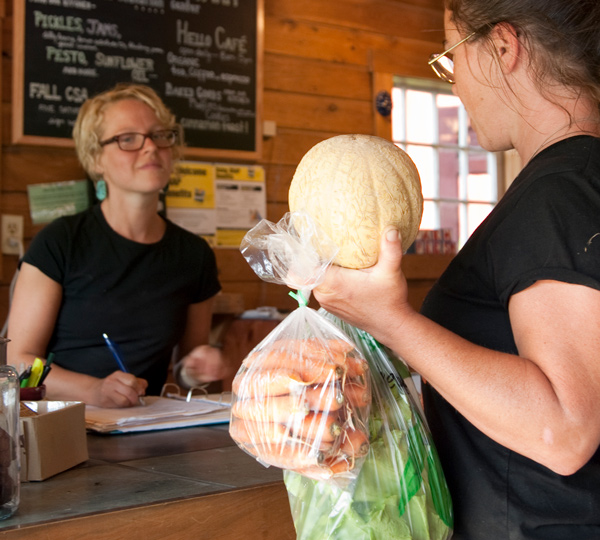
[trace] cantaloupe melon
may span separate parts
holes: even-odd
[[[350,268],[365,268],[374,265],[378,258],[381,233],[386,226],[393,225],[400,230],[404,251],[412,244],[419,229],[423,208],[423,201],[420,178],[416,167],[406,152],[387,140],[375,136],[359,134],[350,134],[332,137],[317,144],[307,152],[300,162],[293,177],[289,191],[289,206],[291,212],[303,211],[312,217],[340,249],[333,263]]]

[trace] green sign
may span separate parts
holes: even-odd
[[[33,224],[39,224],[51,222],[56,218],[61,216],[74,214],[84,210],[90,206],[90,199],[88,189],[88,182],[85,180],[76,180],[52,183],[28,185],[28,190],[30,211]]]

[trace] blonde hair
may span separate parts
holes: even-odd
[[[179,136],[177,145],[172,149],[174,161],[179,157],[183,143],[183,135],[181,127],[176,123],[175,117],[154,90],[144,85],[134,84],[117,84],[116,86],[99,94],[85,101],[79,111],[73,130],[73,138],[78,159],[84,169],[94,182],[101,178],[95,171],[95,163],[102,150],[100,144],[105,111],[108,106],[122,100],[133,99],[143,102],[154,111],[160,123],[167,129],[177,129]]]

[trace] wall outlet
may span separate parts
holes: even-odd
[[[23,240],[24,218],[20,215],[2,215],[1,226],[1,236],[2,254],[13,254],[20,255],[23,250]]]
[[[263,125],[263,138],[271,138],[276,136],[277,134],[277,125],[275,121],[264,120]]]

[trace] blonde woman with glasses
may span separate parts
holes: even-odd
[[[53,352],[54,361],[45,383],[49,399],[78,400],[101,407],[125,407],[138,405],[140,396],[159,394],[167,378],[174,349],[178,355],[177,374],[181,383],[188,386],[220,379],[229,371],[219,349],[208,346],[213,298],[220,290],[214,253],[203,239],[182,229],[158,214],[159,194],[168,184],[182,141],[181,132],[172,114],[153,90],[142,85],[120,85],[90,99],[81,107],[73,132],[78,157],[83,167],[96,184],[104,187],[100,203],[77,215],[59,218],[39,231],[25,255],[16,284],[9,317],[8,336],[11,341],[9,360],[12,365],[31,365],[36,357],[45,358]],[[113,343],[119,349],[120,363],[115,357]]]
[[[406,281],[401,271],[402,247],[397,231],[388,229],[382,240],[380,261],[372,268],[361,271],[332,267],[314,295],[324,308],[369,332],[400,355],[425,378],[424,398],[427,415],[453,497],[455,513],[455,540],[598,540],[600,534],[600,1],[588,0],[446,0],[444,53],[432,55],[429,64],[463,102],[482,146],[489,151],[517,150],[524,167],[487,219],[475,231],[430,292],[419,314],[408,304]]]

